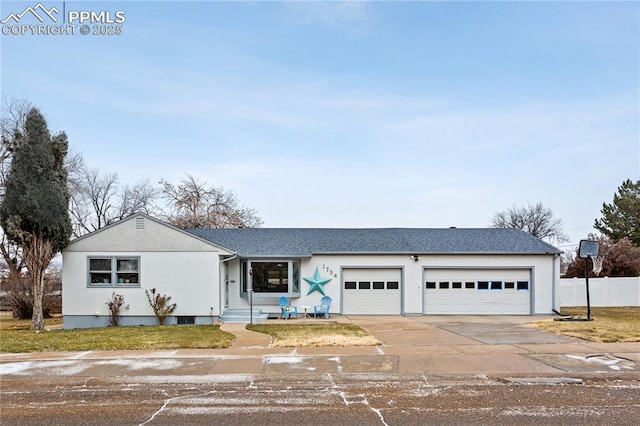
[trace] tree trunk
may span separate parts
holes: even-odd
[[[30,233],[24,238],[23,253],[24,260],[28,271],[28,277],[31,287],[33,298],[32,330],[44,330],[43,302],[44,284],[44,274],[53,256],[51,242],[46,240],[41,236],[34,233]]]
[[[44,286],[43,271],[36,271],[36,275],[31,277],[31,285],[33,297],[33,301],[32,330],[44,330],[43,301],[43,294]]]

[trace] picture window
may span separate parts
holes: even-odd
[[[296,295],[300,293],[300,263],[296,260],[266,261],[253,260],[243,260],[241,264],[241,285],[242,293],[247,293],[250,280],[254,294],[262,295],[271,294],[279,295],[283,294]]]

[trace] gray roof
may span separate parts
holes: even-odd
[[[242,229],[187,229],[186,231],[207,240],[235,251],[241,257],[306,257],[316,254],[511,254],[556,254],[561,253],[557,248],[523,231],[516,229],[478,228],[381,228],[357,229],[310,228],[246,228]]]

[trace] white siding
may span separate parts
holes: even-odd
[[[231,252],[202,240],[197,237],[150,218],[142,216],[133,216],[115,224],[73,241],[64,251],[73,252],[103,251],[108,252],[127,252],[144,251],[151,252],[202,251],[219,252],[223,254],[231,254]],[[138,218],[144,219],[144,225],[143,229],[138,229]]]
[[[199,252],[160,253],[156,252],[125,252],[109,253],[101,251],[83,253],[65,252],[63,256],[63,315],[108,315],[107,302],[114,292],[125,296],[125,302],[130,308],[121,313],[127,316],[138,316],[153,315],[145,294],[145,289],[155,288],[159,292],[172,297],[172,302],[177,303],[177,308],[173,315],[219,315],[219,288],[218,277],[219,259],[217,253]],[[114,287],[96,288],[87,286],[87,269],[89,256],[104,256],[106,255],[129,256],[140,256],[140,288],[123,287]]]
[[[424,314],[426,310],[423,304],[424,283],[423,278],[425,268],[470,268],[519,269],[531,271],[530,290],[534,305],[533,314],[551,314],[555,303],[553,286],[559,279],[558,257],[551,255],[427,255],[418,253],[419,261],[414,261],[410,254],[386,255],[315,255],[311,259],[302,261],[302,277],[311,277],[317,265],[323,279],[331,274],[323,268],[327,268],[338,276],[324,286],[326,292],[333,300],[332,313],[345,313],[342,295],[343,271],[351,269],[365,268],[384,269],[402,269],[401,287],[402,291],[401,310],[402,314]],[[301,297],[292,300],[294,304],[311,306],[318,303],[321,295],[316,292],[306,296],[309,284],[301,282]],[[369,314],[376,314],[372,308]]]

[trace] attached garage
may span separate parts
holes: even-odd
[[[532,269],[487,269],[452,268],[448,269],[424,269],[424,305],[426,314],[499,314],[527,315],[532,313]]]
[[[401,302],[401,286],[402,270],[398,268],[350,268],[342,270],[343,314],[371,314],[380,315],[384,314],[393,315],[402,313]]]

